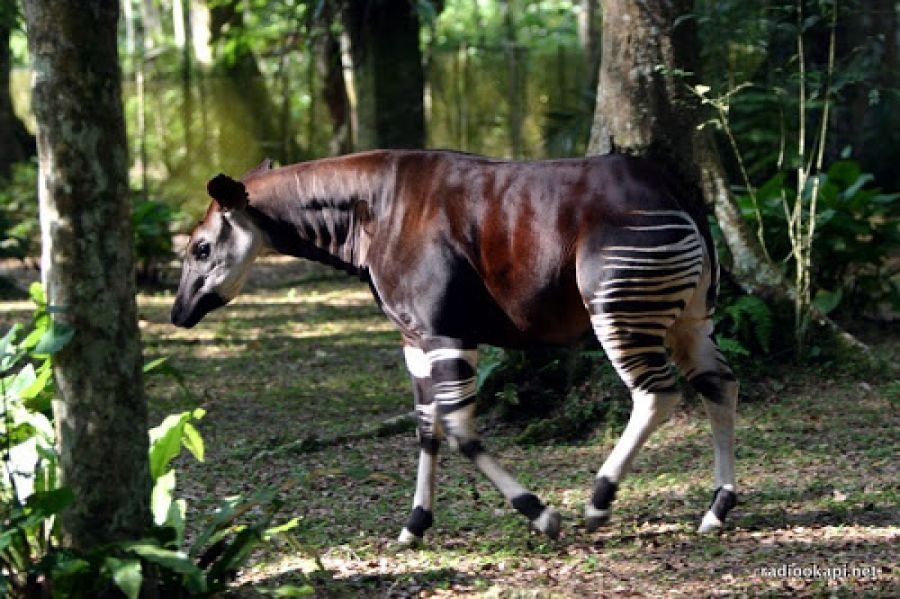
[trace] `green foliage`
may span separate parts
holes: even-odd
[[[734,357],[747,357],[752,353],[756,355],[766,355],[770,351],[774,318],[770,308],[764,301],[757,297],[748,295],[741,295],[731,302],[720,305],[716,320],[716,327],[718,331],[717,342],[725,354]]]
[[[38,217],[37,174],[37,164],[33,162],[25,162],[13,165],[12,174],[9,181],[0,180],[0,258],[24,258],[35,255],[39,246],[40,229]]]
[[[522,351],[485,347],[480,350],[477,378],[479,386],[479,407],[483,410],[490,409],[495,417],[506,422],[520,425],[523,430],[515,437],[518,443],[528,445],[556,440],[582,440],[601,426],[618,426],[627,415],[618,408],[628,405],[628,393],[602,352],[595,349],[574,348]]]
[[[25,162],[14,165],[10,181],[0,181],[0,258],[14,258],[23,259],[40,254],[40,229],[37,190],[37,165],[33,162]],[[172,242],[172,231],[176,222],[182,219],[181,212],[169,205],[157,200],[142,200],[135,196],[132,207],[132,226],[134,238],[135,266],[140,281],[151,283],[159,281],[160,267],[174,257]]]
[[[58,486],[57,472],[58,458],[55,447],[55,433],[50,416],[50,401],[52,397],[51,356],[65,346],[75,333],[72,329],[52,318],[40,284],[33,284],[29,292],[36,305],[31,330],[25,335],[21,325],[12,326],[0,340],[0,387],[2,418],[0,425],[0,443],[3,453],[3,471],[0,475],[0,519],[3,525],[0,534],[0,590],[9,593],[26,593],[30,583],[29,575],[47,568],[54,550],[58,533],[56,517],[72,500],[71,492]]]
[[[196,527],[190,544],[186,542],[188,502],[175,496],[176,472],[170,465],[185,449],[199,461],[204,461],[205,445],[194,423],[204,416],[202,408],[169,416],[150,432],[149,459],[153,484],[150,503],[154,524],[147,538],[81,551],[61,547],[57,518],[75,499],[69,489],[60,486],[56,475],[58,464],[50,403],[52,397],[51,356],[65,347],[75,332],[52,318],[53,306],[47,307],[42,288],[36,283],[30,290],[36,305],[31,332],[23,335],[23,327],[15,324],[0,340],[0,390],[2,394],[2,418],[0,434],[3,456],[0,483],[0,592],[7,596],[36,596],[93,597],[107,594],[116,587],[129,599],[139,597],[146,576],[151,575],[160,597],[207,596],[223,591],[256,546],[287,533],[297,525],[297,518],[275,527],[270,524],[282,504],[272,489],[226,499]],[[176,372],[163,358],[145,365],[145,372]]]
[[[169,205],[160,201],[135,199],[132,208],[132,223],[134,240],[135,260],[135,267],[139,278],[144,282],[159,282],[160,266],[175,257],[172,244],[172,230],[176,221],[180,218],[180,213]]]
[[[833,163],[818,178],[818,206],[816,218],[816,236],[813,254],[813,283],[817,291],[815,305],[826,314],[842,305],[855,313],[874,310],[881,303],[889,303],[894,311],[900,310],[900,283],[896,261],[892,260],[900,246],[900,193],[887,194],[872,185],[873,175],[863,172],[857,161],[846,159]],[[790,254],[787,216],[783,199],[793,197],[797,191],[785,173],[779,171],[756,191],[756,197],[762,218],[766,244],[774,259],[781,260]],[[744,218],[756,226],[758,222],[751,196],[742,194],[738,199]],[[811,179],[805,191],[807,196],[812,193],[813,183]]]

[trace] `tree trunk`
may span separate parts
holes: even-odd
[[[35,138],[28,132],[26,127],[14,112],[10,91],[11,55],[9,45],[9,40],[14,22],[14,17],[11,1],[8,6],[0,7],[0,180],[10,177],[12,165],[28,159],[36,154]]]
[[[859,80],[852,82],[842,90],[843,105],[832,111],[831,126],[833,130],[827,156],[828,162],[837,159],[843,149],[850,145],[855,156],[875,178],[880,185],[888,189],[896,189],[900,184],[900,175],[896,166],[900,153],[900,104],[896,92],[899,70],[896,51],[897,39],[898,13],[893,0],[873,0],[839,14],[837,41],[837,63],[851,63],[857,55],[869,56],[872,65]]]
[[[334,16],[331,11],[330,4],[326,2],[321,19],[321,33],[315,43],[316,59],[316,67],[320,78],[323,83],[323,95],[332,125],[332,136],[329,150],[332,155],[345,154],[352,151],[350,123],[350,102],[342,66],[340,38],[332,30]]]
[[[686,19],[675,25],[676,19],[692,10],[692,0],[604,0],[602,45],[596,108],[588,154],[616,152],[647,156],[666,166],[683,184],[695,203],[692,209],[702,212],[702,202],[715,213],[731,254],[731,271],[746,291],[772,299],[787,299],[791,292],[780,270],[767,258],[755,236],[747,229],[730,190],[727,178],[709,131],[696,127],[705,120],[700,104],[689,88],[692,82],[688,74],[696,72],[698,43],[694,19]]]
[[[221,49],[220,41],[227,36],[236,40],[231,55],[227,61],[217,57],[221,70],[232,82],[234,86],[233,96],[235,101],[243,103],[247,108],[243,113],[253,116],[253,122],[242,124],[246,131],[252,131],[266,155],[274,155],[281,163],[288,163],[301,159],[304,154],[292,136],[283,144],[279,123],[280,109],[268,87],[257,60],[242,31],[244,27],[242,0],[224,0],[210,6],[210,42],[217,51]]]
[[[408,0],[348,0],[344,12],[344,22],[350,38],[354,77],[357,117],[357,148],[361,149],[378,147],[387,148],[422,148],[425,142],[424,101],[424,75],[419,39],[420,26],[415,3]]]
[[[49,304],[60,310],[54,317],[75,329],[74,339],[53,358],[57,393],[54,407],[63,483],[75,494],[75,503],[63,513],[61,522],[66,543],[84,550],[117,540],[141,537],[150,521],[147,408],[142,385],[142,355],[137,320],[127,176],[128,163],[117,49],[118,3],[99,0],[28,0],[24,1],[34,73],[33,107],[38,126],[42,244],[42,274]]]
[[[597,25],[598,0],[579,0],[580,9],[577,20],[579,42],[582,48],[586,69],[585,74],[592,79],[592,86],[596,84],[599,53],[599,31]]]

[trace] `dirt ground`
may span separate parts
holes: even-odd
[[[199,426],[208,446],[206,463],[180,460],[179,489],[193,511],[209,510],[219,498],[269,485],[281,487],[285,506],[279,520],[300,517],[293,544],[277,541],[255,554],[229,594],[242,597],[267,596],[279,585],[309,585],[321,597],[544,597],[780,595],[823,596],[900,596],[898,565],[898,402],[900,383],[891,367],[878,372],[834,362],[802,367],[772,363],[742,374],[743,391],[738,432],[739,503],[722,534],[699,537],[693,532],[711,497],[712,454],[707,424],[700,403],[687,400],[640,454],[633,474],[622,484],[609,527],[591,535],[583,529],[581,512],[595,472],[615,442],[621,423],[597,423],[597,433],[582,443],[517,446],[509,429],[483,430],[487,446],[535,492],[565,515],[562,537],[555,543],[529,531],[525,523],[466,461],[447,449],[441,454],[435,522],[424,548],[397,550],[392,543],[409,513],[414,488],[417,448],[412,431],[374,438],[335,441],[409,410],[412,400],[396,333],[377,310],[364,283],[299,263],[278,260],[264,262],[246,293],[190,331],[168,325],[172,289],[140,294],[139,305],[147,360],[165,355],[184,376],[190,396],[168,378],[152,377],[147,382],[153,425],[167,414],[199,405],[208,411]],[[897,329],[887,329],[866,339],[888,364],[898,362]],[[26,320],[31,308],[26,301],[0,301],[1,324]]]

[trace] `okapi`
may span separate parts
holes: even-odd
[[[665,173],[647,160],[618,155],[550,161],[511,162],[446,151],[378,151],[272,168],[268,160],[238,181],[221,174],[207,183],[212,200],[202,222],[192,231],[171,316],[174,325],[191,328],[209,311],[228,303],[239,293],[257,256],[270,251],[322,262],[360,276],[369,283],[376,301],[401,334],[406,364],[412,378],[420,448],[413,511],[398,540],[403,544],[417,544],[432,524],[436,457],[442,439],[468,457],[535,528],[556,539],[562,517],[521,485],[486,451],[474,428],[477,345],[508,347],[572,343],[592,328],[612,364],[631,392],[634,407],[621,438],[598,472],[585,512],[589,532],[607,522],[616,491],[642,445],[669,415],[681,397],[672,363],[702,396],[712,426],[716,491],[698,529],[705,533],[721,527],[728,511],[736,504],[734,468],[734,420],[739,386],[714,340],[712,319],[718,284],[718,263],[706,220]]]

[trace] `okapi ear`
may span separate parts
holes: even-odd
[[[248,195],[244,184],[224,174],[219,174],[208,182],[207,186],[207,190],[209,194],[222,208],[230,210],[240,210],[246,207],[248,203]]]
[[[260,164],[245,173],[241,178],[246,179],[251,176],[258,174],[264,173],[272,169],[273,161],[269,158],[265,158]]]

